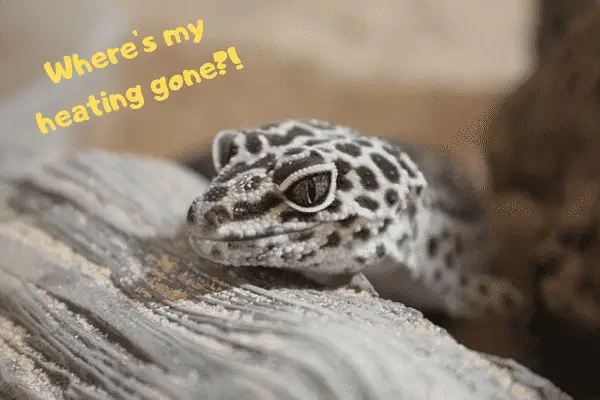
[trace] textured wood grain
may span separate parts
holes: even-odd
[[[261,269],[229,269],[211,265],[192,254],[176,233],[191,199],[205,188],[205,180],[171,163],[93,151],[52,162],[1,188],[0,255],[0,394],[18,391],[18,398],[165,399],[420,399],[569,399],[550,383],[514,363],[474,353],[457,344],[447,333],[424,319],[420,313],[396,303],[349,292],[319,290],[296,275]]]

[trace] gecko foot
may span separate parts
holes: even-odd
[[[333,287],[337,289],[351,289],[357,292],[366,292],[378,298],[378,293],[363,273],[336,275],[324,275],[312,272],[302,272],[304,276],[312,281],[328,287]]]

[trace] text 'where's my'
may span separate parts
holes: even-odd
[[[62,62],[45,62],[44,69],[51,81],[55,84],[91,73],[96,69],[102,69],[126,60],[134,59],[143,53],[152,53],[162,46],[168,47],[185,42],[200,43],[204,32],[204,21],[199,19],[194,22],[163,31],[161,37],[147,36],[127,42],[118,47],[99,51],[87,57],[76,54],[64,56]],[[36,121],[41,132],[45,134],[60,127],[68,127],[74,122],[83,122],[89,120],[91,116],[101,116],[123,108],[140,109],[145,105],[144,91],[140,83],[127,89],[121,93],[108,93],[101,91],[98,96],[94,94],[89,95],[86,102],[60,111],[52,116],[45,116],[40,112],[36,112]],[[169,76],[162,76],[150,82],[149,87],[155,100],[160,102],[169,98],[171,92],[177,91],[185,86],[189,87],[206,80],[211,80],[218,76],[227,74],[227,59],[239,70],[244,68],[234,46],[213,53],[213,61],[207,62],[194,69],[184,69],[179,73]],[[136,39],[139,35],[135,29],[132,34]]]

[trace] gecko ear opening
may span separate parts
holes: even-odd
[[[212,154],[213,164],[217,173],[222,168],[229,163],[229,162],[238,152],[238,148],[234,141],[238,134],[237,132],[225,130],[218,133],[213,140],[212,147]]]

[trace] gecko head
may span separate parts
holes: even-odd
[[[386,234],[386,230],[409,205],[411,196],[424,180],[408,156],[401,163],[393,149],[383,141],[363,137],[351,129],[314,120],[308,121],[289,120],[246,131],[221,131],[215,137],[212,148],[213,162],[217,172],[207,191],[192,202],[187,217],[189,241],[196,252],[203,257],[218,263],[236,266],[262,266],[306,270],[324,265],[335,266],[345,272],[350,259],[362,259],[366,264],[374,253],[369,238]]]

